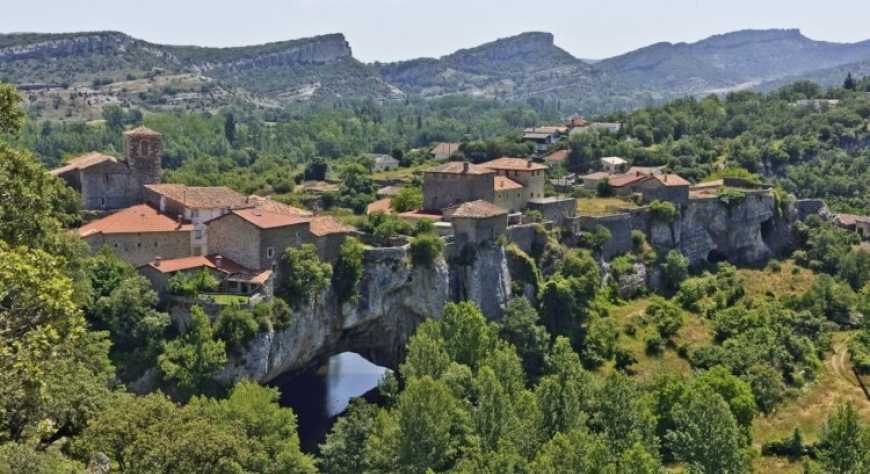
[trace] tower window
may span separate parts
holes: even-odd
[[[268,247],[266,250],[266,257],[271,259],[272,258],[275,256],[275,249],[272,247]]]

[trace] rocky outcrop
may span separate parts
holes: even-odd
[[[204,72],[216,68],[241,69],[249,68],[333,63],[345,59],[352,59],[352,51],[350,45],[342,34],[330,34],[302,40],[298,40],[248,48],[235,48],[227,50],[216,60],[196,64],[195,69]]]
[[[484,315],[491,319],[501,319],[504,309],[511,297],[511,278],[504,248],[500,245],[490,244],[485,244],[474,249],[473,255],[467,249],[464,253],[467,259],[452,259],[451,270],[451,294],[453,299],[457,301],[467,300],[473,302],[480,308]]]
[[[427,319],[441,317],[444,304],[457,298],[450,297],[457,284],[466,289],[467,298],[478,304],[489,314],[498,316],[510,297],[510,283],[504,251],[499,245],[481,250],[473,264],[459,269],[440,260],[429,267],[410,265],[406,247],[372,249],[366,252],[364,273],[359,285],[359,296],[355,303],[338,307],[330,291],[326,291],[314,302],[295,312],[293,321],[284,329],[261,333],[249,344],[244,353],[235,355],[217,379],[228,382],[247,378],[265,383],[286,372],[299,371],[319,364],[332,355],[349,351],[358,353],[379,365],[396,368],[403,357],[406,344],[416,327]]]

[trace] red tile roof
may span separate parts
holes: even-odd
[[[487,168],[467,162],[451,161],[432,169],[426,171],[426,173],[458,174],[479,175],[493,174],[495,172],[491,169]]]
[[[262,272],[258,272],[248,269],[229,259],[218,255],[209,255],[207,256],[192,256],[166,260],[156,259],[143,266],[147,266],[165,274],[169,274],[177,272],[202,268],[209,268],[223,273],[228,276],[231,280],[243,281],[258,284],[264,284],[272,274],[272,270],[267,270]]]
[[[252,205],[257,208],[270,212],[288,215],[303,216],[313,216],[312,212],[305,209],[299,208],[276,201],[268,197],[263,197],[255,195],[251,195],[247,199],[248,204]]]
[[[641,175],[630,175],[624,174],[622,175],[614,175],[610,177],[608,181],[611,187],[620,187],[629,186],[651,178],[649,176]]]
[[[343,224],[332,216],[318,216],[311,219],[310,228],[310,232],[314,235],[319,237],[328,235],[341,234],[347,234],[353,232],[354,228]]]
[[[662,175],[654,175],[653,177],[666,186],[670,187],[675,186],[689,186],[690,184],[687,180],[676,174],[666,174]]]
[[[525,186],[509,178],[502,176],[495,176],[495,182],[494,187],[495,191],[503,191],[521,189]]]
[[[448,218],[487,218],[505,215],[509,212],[487,201],[481,200],[467,202],[458,206],[454,209],[447,211]]]
[[[58,176],[74,170],[82,170],[101,163],[107,162],[112,162],[116,163],[119,161],[114,157],[95,152],[92,152],[69,160],[64,166],[51,170],[50,174]]]
[[[563,150],[558,150],[546,156],[544,159],[546,162],[553,163],[566,162],[572,150],[566,149],[561,149]]]
[[[426,219],[437,222],[442,220],[444,216],[440,213],[431,211],[417,210],[413,210],[398,214],[398,217],[408,220],[417,220]]]
[[[244,209],[234,209],[231,213],[261,229],[270,229],[302,224],[308,223],[311,219],[307,217],[282,214],[255,208],[246,208]],[[223,218],[220,217],[214,220]]]
[[[542,164],[536,163],[524,158],[519,158],[503,157],[480,164],[481,167],[496,170],[527,171],[538,171],[548,169],[548,166]]]
[[[852,214],[842,213],[835,214],[835,218],[840,225],[847,226],[852,226],[859,222],[864,223],[870,222],[870,216],[865,216]]]
[[[180,224],[178,221],[160,213],[152,207],[143,204],[130,207],[89,223],[78,229],[78,233],[82,238],[97,234],[126,234],[181,231],[179,232],[189,232],[193,230],[193,225],[186,223]]]
[[[153,130],[143,126],[141,126],[125,132],[124,131],[124,135],[133,136],[155,136],[159,137],[162,134]]]
[[[602,180],[611,176],[609,173],[602,171],[597,171],[599,172],[594,172],[580,177],[583,179],[598,180]]]
[[[377,212],[389,213],[392,211],[391,204],[392,198],[387,197],[373,202],[368,205],[366,211],[367,214],[371,214]]]
[[[180,203],[188,208],[228,208],[244,206],[248,204],[248,199],[243,195],[227,187],[222,186],[210,187],[197,187],[178,184],[154,184],[145,186],[147,189]]]

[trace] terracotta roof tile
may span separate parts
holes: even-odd
[[[318,216],[311,219],[310,228],[311,235],[312,234],[319,237],[328,235],[341,234],[345,234],[353,232],[355,228],[345,225],[333,217],[331,216]]]
[[[505,215],[509,212],[487,201],[482,200],[478,200],[464,203],[453,209],[447,211],[448,218],[487,218]]]
[[[299,208],[279,202],[267,197],[263,197],[255,195],[250,195],[247,200],[248,204],[252,205],[257,208],[270,212],[288,215],[299,216],[313,216],[312,212],[305,209]]]
[[[366,211],[367,214],[371,214],[377,212],[389,213],[392,211],[391,204],[392,199],[388,197],[373,202],[368,205]]]
[[[288,215],[255,208],[246,208],[232,210],[230,213],[236,215],[244,220],[261,229],[268,229],[284,227],[308,223],[312,219],[309,217]]]
[[[58,176],[74,170],[80,170],[88,168],[95,165],[109,161],[115,163],[119,162],[116,158],[96,152],[93,152],[71,159],[61,167],[51,170],[50,174]]]
[[[137,233],[170,232],[178,231],[189,232],[193,230],[193,226],[187,223],[179,224],[178,221],[160,213],[152,207],[143,204],[130,207],[89,223],[78,229],[79,236],[84,237],[96,234],[122,234]]]
[[[272,271],[268,270],[261,272],[254,271],[242,266],[228,258],[217,255],[209,255],[207,256],[192,256],[166,260],[156,259],[145,265],[165,274],[175,273],[175,272],[205,268],[209,268],[224,273],[231,280],[247,282],[257,284],[265,284],[272,275]]]
[[[835,214],[835,218],[840,225],[847,226],[851,226],[857,223],[866,223],[870,222],[870,216],[865,216],[852,214],[842,213]]]
[[[602,180],[606,178],[610,177],[610,174],[606,172],[602,171],[597,171],[599,172],[594,172],[580,177],[583,179],[598,180]]]
[[[611,187],[618,187],[616,188],[632,185],[650,178],[649,176],[641,175],[631,175],[626,174],[622,175],[615,175],[610,177],[608,181]]]
[[[178,202],[189,208],[230,208],[244,206],[248,204],[248,199],[243,195],[227,187],[222,186],[208,187],[196,187],[177,184],[154,184],[144,186],[148,189],[156,193]]]
[[[548,169],[548,166],[538,163],[536,163],[524,158],[519,158],[503,157],[480,164],[479,166],[494,170],[528,171],[538,171]]]
[[[653,177],[666,186],[670,187],[677,186],[689,186],[690,184],[687,180],[676,174],[666,174],[662,175],[656,175]]]
[[[413,210],[398,214],[399,217],[404,219],[411,220],[417,220],[426,219],[437,222],[442,221],[444,216],[440,213],[431,211],[417,210]]]
[[[495,172],[491,169],[487,168],[467,162],[451,161],[432,169],[426,171],[426,173],[458,174],[479,175],[493,174]]]
[[[509,178],[502,176],[495,176],[495,182],[494,187],[495,191],[503,191],[521,189],[525,186]]]

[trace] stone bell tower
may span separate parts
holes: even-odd
[[[139,127],[124,133],[124,155],[130,171],[130,178],[128,186],[128,196],[135,202],[142,202],[144,195],[144,185],[160,183],[162,170],[161,165],[162,140],[161,134],[145,127]]]

